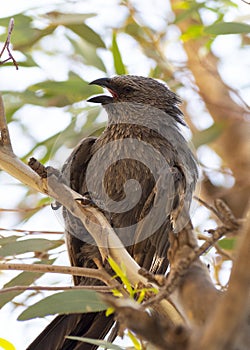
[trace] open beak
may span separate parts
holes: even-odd
[[[112,96],[105,95],[101,95],[93,97],[87,100],[87,102],[98,103],[104,104],[108,104],[114,102],[114,98],[118,97],[117,96],[117,93],[115,92],[111,82],[111,79],[109,78],[99,78],[101,79],[97,79],[89,83],[89,85],[97,85],[108,89],[112,95]]]
[[[89,83],[89,85],[97,85],[102,87],[111,88],[111,79],[109,78],[100,78],[98,79],[97,79]]]

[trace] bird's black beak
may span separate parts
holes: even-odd
[[[106,88],[111,92],[112,96],[102,95],[96,96],[91,98],[86,101],[88,102],[96,103],[107,104],[112,103],[114,101],[114,97],[116,97],[116,93],[114,90],[114,88],[110,78],[99,78],[101,79],[97,79],[89,83],[89,85],[97,85]]]
[[[111,88],[111,79],[109,78],[100,78],[98,79],[97,79],[89,83],[89,85],[97,85],[102,87]]]

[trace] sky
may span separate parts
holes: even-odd
[[[247,86],[249,82],[249,74],[246,74],[250,67],[249,51],[245,54],[239,50],[239,37],[230,35],[218,38],[213,45],[213,49],[217,56],[223,59],[220,68],[226,83],[236,88]],[[17,350],[21,350],[39,333],[41,329],[48,324],[48,320],[39,319],[26,322],[17,322],[16,318],[24,307],[20,306],[15,310],[12,305],[7,304],[0,313],[0,336],[13,342]],[[93,19],[89,22],[91,26],[102,34],[104,24],[108,24],[112,13],[112,21],[121,21],[125,10],[117,10],[117,1],[108,0],[82,1],[78,3],[74,1],[48,0],[43,0],[43,6],[48,6],[48,11],[53,10],[54,4],[60,4],[65,8],[73,7],[77,12],[77,6],[82,7],[88,12],[94,11],[99,13],[98,19]],[[36,70],[32,76],[27,77],[25,70],[20,70],[18,81],[13,77],[17,76],[15,71],[0,71],[0,89],[13,88],[13,81],[17,90],[22,90],[31,83],[49,77],[57,77],[59,71],[66,76],[68,67],[63,63],[48,61],[46,56],[38,58],[44,68],[43,72]],[[22,118],[23,123],[31,128],[31,132],[37,140],[41,140],[51,132],[51,135],[60,130],[57,122],[59,117],[61,131],[67,126],[70,120],[70,116],[54,108],[48,109],[46,114],[38,107],[32,107],[39,119],[43,121],[38,128],[36,124],[32,124],[31,110],[26,106],[17,118]],[[161,29],[165,24],[163,13],[171,11],[165,0],[147,0],[143,1],[135,0],[140,7],[146,20],[157,29]],[[5,174],[0,173],[0,208],[5,207],[13,208],[25,191],[17,182]],[[121,41],[121,50],[131,73],[146,75],[149,69],[150,62],[141,60],[141,52],[123,37]],[[21,229],[37,229],[37,221],[41,230],[63,230],[62,224],[49,208],[45,209],[33,217],[27,222],[22,224]],[[24,10],[29,10],[41,4],[41,0],[8,0],[1,3],[0,19]],[[30,140],[25,138],[17,124],[12,123],[10,131],[17,155],[22,156],[31,146]],[[12,227],[19,221],[12,213],[0,217],[0,227]],[[250,21],[250,7],[238,0],[241,5],[241,11],[237,14],[239,20],[242,15]],[[240,91],[242,96],[250,105],[250,85]],[[48,284],[62,279],[54,276],[44,277],[38,282]],[[180,58],[183,53],[181,48],[176,45],[167,49],[170,59],[173,51],[178,52]],[[209,214],[205,211],[197,213],[194,219],[198,221],[203,219]],[[4,284],[10,277],[9,273],[0,275],[0,284]],[[91,70],[86,73],[86,78],[90,80],[96,78],[95,73]],[[68,261],[65,253],[57,263],[66,264]],[[211,154],[212,163],[219,165],[219,160],[215,158],[215,155]],[[170,36],[175,37],[179,34],[173,29],[169,31]],[[195,103],[191,108],[194,113],[199,113]],[[204,125],[200,125],[201,129],[209,126],[209,117]],[[229,21],[235,19],[233,13],[227,17]],[[189,90],[183,90],[183,97],[188,96]],[[50,121],[51,129],[46,128],[47,121]],[[61,283],[69,283],[69,278],[65,278]],[[23,139],[22,146],[15,140]],[[213,19],[207,18],[208,22]],[[133,49],[133,55],[130,54]]]

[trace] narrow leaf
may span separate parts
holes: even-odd
[[[15,350],[15,349],[14,345],[5,339],[1,338],[0,339],[0,348],[4,350]]]
[[[249,24],[233,22],[219,22],[212,25],[205,27],[204,30],[205,33],[217,35],[234,34],[250,33],[250,26]]]
[[[25,320],[37,317],[43,317],[47,315],[59,314],[80,313],[97,312],[105,310],[108,307],[101,300],[97,292],[86,290],[72,290],[54,294],[34,304],[26,309],[18,318],[18,320]]]
[[[106,68],[103,62],[97,53],[97,48],[85,40],[81,38],[78,38],[74,39],[69,36],[67,36],[68,39],[71,43],[75,50],[76,54],[79,54],[85,65],[93,66],[105,72],[106,72]]]
[[[224,129],[224,125],[220,123],[214,123],[212,126],[206,129],[196,133],[193,137],[192,140],[193,143],[196,148],[204,144],[207,144],[215,140],[220,136]]]
[[[132,332],[128,331],[128,335],[134,346],[135,350],[141,350],[142,348],[140,341],[138,340]]]
[[[35,252],[33,251],[40,252],[47,251],[55,248],[59,246],[64,243],[62,240],[57,240],[37,239],[26,239],[18,241],[7,244],[0,248],[0,257],[12,256],[22,254],[29,252]]]
[[[98,47],[105,48],[105,44],[99,35],[92,29],[84,23],[80,24],[73,24],[67,25],[67,29],[68,28],[85,40],[89,42],[92,45],[96,47]]]
[[[88,83],[75,74],[71,73],[67,81],[47,81],[30,86],[28,90],[34,92],[41,91],[42,95],[38,98],[43,98],[47,99],[49,106],[55,106],[60,107],[68,105],[83,100],[91,95],[99,92],[100,88],[93,86],[88,85]]]
[[[109,256],[108,261],[111,267],[116,274],[122,281],[122,282],[125,286],[131,297],[132,295],[133,297],[133,289],[125,273],[119,265],[110,257]]]
[[[55,11],[51,11],[53,12],[46,13],[45,18],[50,20],[50,23],[56,26],[61,25],[76,24],[80,24],[84,22],[85,20],[93,17],[97,15],[94,13],[83,14],[73,13],[66,13]]]
[[[104,340],[99,340],[88,338],[82,337],[70,336],[65,337],[68,339],[85,342],[91,344],[96,345],[100,347],[105,349],[116,350],[124,350],[126,349],[119,346],[108,342]]]
[[[192,17],[192,16],[194,12],[198,12],[199,9],[204,6],[204,4],[203,2],[199,3],[193,2],[188,2],[185,1],[181,2],[183,6],[179,7],[180,8],[185,9],[179,13],[176,17],[174,22],[177,23],[178,23],[188,18]],[[178,7],[178,2],[176,2],[177,4]]]
[[[112,51],[114,63],[116,73],[119,75],[126,74],[126,69],[124,64],[122,60],[122,58],[117,42],[116,37],[117,39],[117,35],[115,31],[113,31],[112,46]]]

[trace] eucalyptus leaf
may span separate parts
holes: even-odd
[[[226,250],[233,250],[235,247],[236,239],[234,238],[225,238],[218,241],[218,243],[219,247]]]
[[[19,14],[14,17],[15,24],[14,31],[11,37],[11,42],[13,45],[14,50],[20,50],[20,51],[24,50],[29,49],[39,40],[46,35],[50,34],[54,31],[55,27],[47,27],[41,30],[33,27],[32,24],[33,21],[31,17],[21,14]],[[7,17],[0,20],[0,26],[4,26],[7,30],[9,22],[12,17]],[[0,35],[0,41],[5,41],[6,37],[6,33]]]
[[[10,243],[5,245],[0,248],[0,257],[13,256],[30,252],[41,252],[50,250],[55,248],[65,243],[61,240],[57,240],[37,239],[24,239],[26,240],[21,240],[13,242]]]
[[[91,344],[99,346],[100,348],[114,350],[125,350],[125,348],[108,342],[104,340],[100,340],[83,337],[69,336],[65,337],[68,339],[79,341],[80,341]]]
[[[112,43],[112,47],[111,49],[113,56],[114,64],[116,73],[119,75],[126,74],[127,72],[127,71],[124,64],[122,60],[122,58],[117,42],[117,36],[115,31],[113,31]]]
[[[90,27],[83,23],[84,24],[73,24],[67,25],[67,29],[68,28],[95,47],[98,47],[105,48],[105,44],[101,38],[99,34],[98,34],[92,29]]]
[[[220,136],[224,129],[224,125],[221,123],[214,123],[212,126],[204,130],[195,133],[192,139],[193,145],[194,143],[195,148],[197,148],[202,145],[210,143],[215,140]]]
[[[49,19],[50,23],[56,26],[61,25],[77,24],[82,23],[87,19],[97,16],[96,15],[95,13],[80,14],[78,13],[65,13],[57,11],[52,11],[43,16],[44,17],[47,19]]]
[[[36,84],[29,87],[29,91],[40,95],[39,99],[40,98],[45,98],[49,104],[49,106],[55,106],[60,107],[68,105],[85,99],[91,95],[100,92],[100,88],[90,85],[74,73],[70,73],[68,80],[64,81],[47,81]]]
[[[97,312],[105,310],[107,307],[100,298],[98,294],[94,291],[84,290],[71,290],[58,293],[54,294],[34,304],[26,309],[18,318],[20,320],[25,320],[37,317],[43,317],[47,315],[59,314],[80,313]]]
[[[73,39],[69,36],[68,35],[68,39],[71,43],[75,50],[76,54],[79,54],[86,65],[93,66],[101,70],[102,71],[106,72],[106,68],[103,62],[97,53],[96,47],[92,45],[88,42],[85,40],[81,38],[77,38],[77,40]]]
[[[212,25],[205,27],[204,30],[205,33],[217,35],[234,34],[241,34],[246,33],[244,34],[250,33],[250,26],[249,24],[233,22],[219,22]]]
[[[179,3],[183,3],[185,10],[179,12],[175,19],[174,23],[176,23],[176,24],[184,20],[189,17],[192,17],[193,13],[197,13],[199,9],[203,7],[204,6],[204,2],[198,2],[200,3],[194,2],[188,2],[182,1],[184,2],[179,2]],[[175,7],[179,5],[178,4],[178,2],[176,2],[177,5],[174,4]]]
[[[18,239],[23,236],[11,235],[13,236],[5,237],[1,237],[0,240],[0,245],[1,247],[7,244],[9,244],[17,241],[17,239]]]

